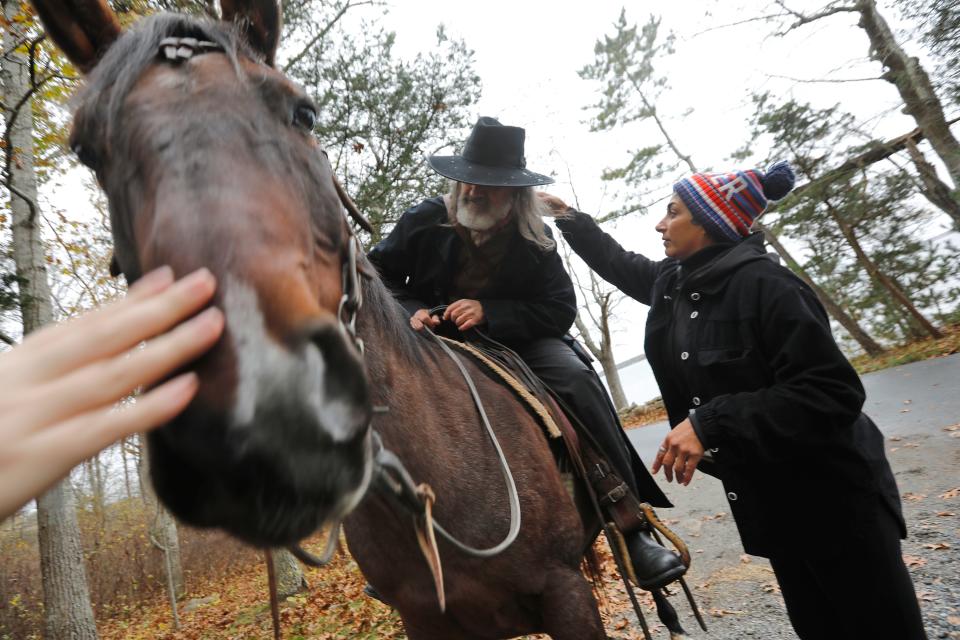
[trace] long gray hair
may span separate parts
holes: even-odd
[[[512,211],[516,219],[518,230],[522,237],[531,243],[540,250],[545,253],[555,249],[556,243],[547,233],[543,217],[553,215],[549,207],[536,194],[535,187],[520,187],[516,189]],[[456,215],[459,199],[461,183],[451,179],[449,183],[450,189],[447,196],[448,208],[451,221],[456,220]]]

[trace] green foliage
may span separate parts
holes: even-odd
[[[840,226],[846,227],[873,263],[905,292],[915,305],[943,322],[954,307],[944,308],[943,300],[959,300],[960,254],[952,245],[936,246],[922,239],[923,227],[932,221],[934,214],[917,195],[916,177],[902,169],[876,165],[825,180],[821,177],[843,160],[874,145],[877,141],[864,141],[856,129],[856,119],[836,107],[817,109],[791,100],[775,105],[767,95],[755,96],[754,137],[766,135],[772,139],[771,159],[788,158],[799,173],[799,181],[811,183],[800,195],[786,198],[767,222],[778,233],[802,242],[807,258],[803,266],[810,276],[856,319],[867,326],[873,335],[890,343],[922,336],[922,331],[867,270]]]
[[[600,82],[599,101],[587,108],[595,111],[590,123],[591,131],[606,131],[652,121],[658,126],[664,142],[631,150],[628,162],[623,167],[606,169],[602,175],[602,180],[621,181],[632,188],[632,194],[623,207],[612,215],[617,216],[644,210],[645,204],[642,200],[648,193],[651,181],[676,172],[681,162],[689,166],[692,162],[680,153],[664,128],[656,106],[658,98],[667,86],[667,78],[656,74],[655,63],[661,58],[673,53],[674,35],[669,33],[664,37],[660,32],[661,19],[653,16],[641,27],[627,20],[626,11],[622,10],[611,35],[606,35],[595,43],[593,62],[578,70],[581,78]]]
[[[960,106],[960,4],[953,0],[898,0],[899,7],[905,16],[917,23],[921,40],[929,49],[936,63],[936,79],[942,96]]]
[[[422,53],[410,60],[401,59],[394,51],[395,35],[366,20],[361,28],[348,31],[339,20],[344,4],[328,5],[305,1],[288,7],[287,12],[311,10],[312,21],[295,14],[288,19],[295,26],[289,35],[294,42],[304,43],[305,48],[289,56],[286,71],[310,91],[320,111],[317,134],[327,149],[336,171],[347,190],[375,226],[374,242],[405,209],[426,196],[445,191],[443,181],[423,163],[423,157],[464,139],[473,117],[472,108],[480,94],[480,81],[473,69],[473,52],[462,42],[449,38],[441,26],[437,29],[435,41]]]

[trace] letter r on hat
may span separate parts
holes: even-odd
[[[718,190],[723,197],[729,201],[738,193],[747,189],[749,185],[744,177],[740,175],[736,175],[731,181],[718,186]]]

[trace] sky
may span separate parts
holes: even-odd
[[[592,0],[588,3],[492,0],[476,3],[435,0],[394,0],[382,22],[397,33],[397,52],[411,57],[431,43],[437,24],[444,24],[450,36],[462,38],[475,52],[475,67],[484,84],[475,115],[489,115],[526,129],[528,168],[558,178],[548,190],[592,215],[604,215],[622,202],[624,188],[601,181],[602,170],[624,164],[630,150],[661,141],[650,125],[603,133],[591,132],[588,123],[599,87],[580,78],[576,71],[592,61],[595,42],[605,34],[612,34],[623,0]],[[627,20],[644,23],[652,12],[662,16],[661,33],[672,31],[677,37],[675,54],[658,66],[668,78],[668,87],[657,104],[671,134],[701,169],[747,168],[729,161],[730,153],[747,142],[751,92],[766,90],[783,99],[796,98],[822,108],[836,104],[855,114],[878,137],[892,137],[914,129],[914,122],[898,111],[899,97],[892,85],[880,80],[849,82],[802,82],[815,79],[877,78],[881,65],[869,60],[867,36],[856,25],[855,14],[839,14],[779,37],[775,23],[753,21],[731,27],[724,26],[773,12],[772,3],[677,0],[663,3],[629,3]],[[647,214],[631,216],[605,227],[623,246],[653,258],[662,256],[662,244],[653,228],[667,203],[663,200]],[[618,362],[641,354],[646,307],[629,300],[620,306],[615,339]],[[625,370],[629,399],[642,402],[657,393],[647,367],[641,363]],[[826,3],[802,1],[788,4],[791,9],[810,14]],[[901,27],[895,10],[881,3],[881,10],[894,27]],[[942,233],[948,226],[945,216],[926,231],[930,237]],[[650,200],[665,199],[671,193],[667,183]],[[905,43],[912,54],[923,55],[915,44]],[[760,158],[764,156],[764,141],[755,141]]]
[[[602,170],[623,165],[631,150],[661,141],[650,123],[610,132],[591,132],[588,123],[599,87],[580,78],[576,71],[593,60],[594,43],[605,34],[612,34],[624,0],[591,0],[585,3],[536,0],[488,0],[470,3],[459,0],[388,0],[385,14],[364,6],[348,14],[350,28],[363,28],[361,21],[375,19],[397,34],[395,49],[400,56],[413,56],[431,46],[437,26],[442,23],[450,36],[463,39],[475,53],[475,69],[482,80],[482,94],[473,116],[487,115],[526,129],[528,168],[557,177],[549,191],[593,215],[602,215],[617,207],[626,195],[623,187],[601,181]],[[878,137],[892,137],[914,129],[914,122],[898,111],[899,97],[891,84],[878,80],[844,83],[801,82],[814,79],[877,78],[881,66],[868,59],[868,41],[852,14],[839,14],[777,38],[775,24],[748,20],[775,11],[771,3],[763,1],[676,0],[659,3],[628,3],[627,20],[644,23],[652,12],[662,16],[661,33],[674,32],[676,53],[656,66],[668,79],[668,87],[658,101],[658,110],[679,146],[702,169],[747,168],[727,158],[747,141],[751,91],[767,90],[784,99],[793,97],[823,108],[837,103],[857,116]],[[653,229],[671,192],[667,183],[649,198],[659,202],[649,214],[627,217],[605,227],[623,246],[653,258],[662,257],[662,244]],[[615,339],[618,362],[641,354],[646,307],[628,299],[618,310]],[[76,188],[65,188],[51,195],[52,204],[68,210],[77,206]],[[811,14],[824,5],[826,0],[788,2],[791,9]],[[881,10],[896,29],[897,12],[881,1]],[[948,226],[945,218],[926,231],[929,236],[939,235]],[[644,381],[633,395],[657,395]],[[759,158],[764,156],[765,141],[756,141]],[[906,43],[909,52],[923,56],[915,44]],[[630,367],[634,378],[645,365]]]

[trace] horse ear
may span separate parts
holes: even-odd
[[[104,52],[108,49],[121,33],[121,27],[115,15],[104,0],[31,0],[45,28],[47,34],[77,68],[86,74],[94,67]]]
[[[247,43],[255,50],[262,54],[266,63],[271,66],[275,66],[275,57],[279,42],[282,22],[282,14],[280,4],[275,0],[220,0],[223,21],[231,21],[237,24]]]

